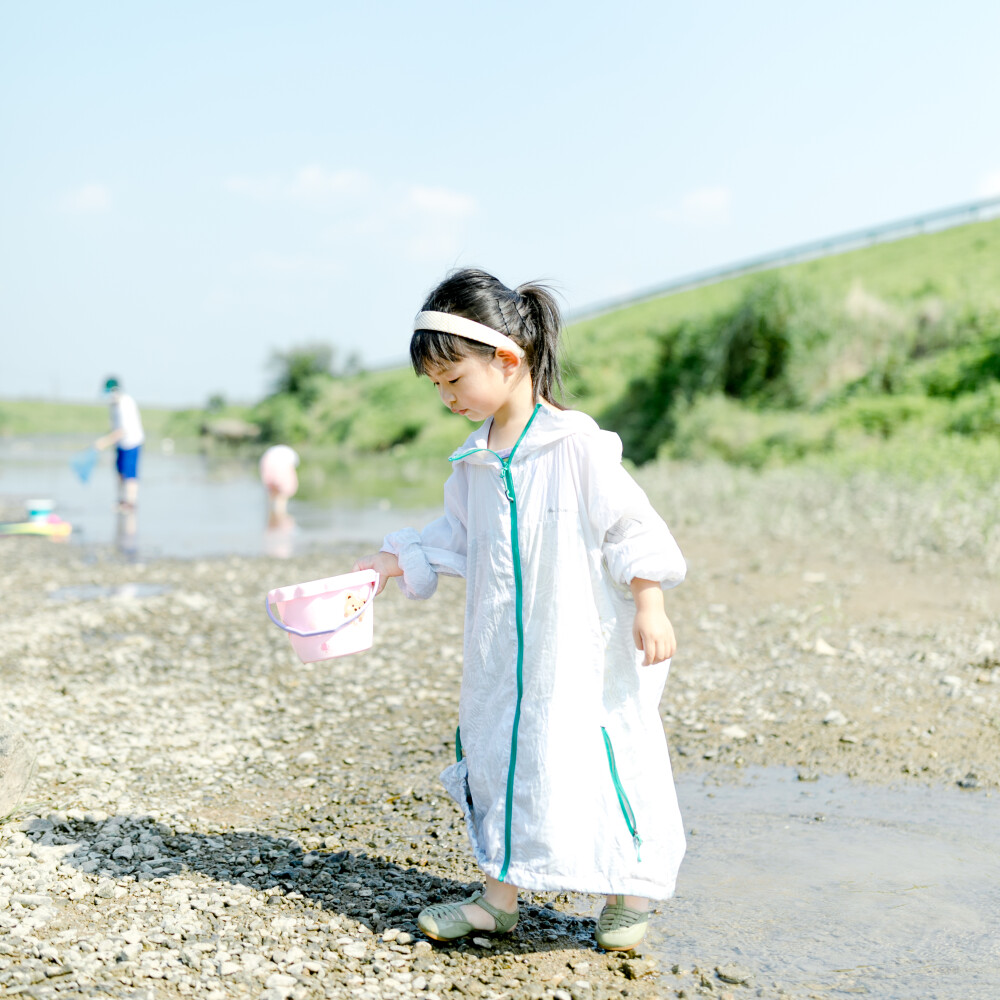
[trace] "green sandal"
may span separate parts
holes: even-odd
[[[595,932],[596,943],[603,949],[610,951],[620,951],[633,950],[642,940],[648,928],[648,911],[639,911],[625,907],[623,895],[616,895],[614,904],[606,904],[600,914]]]
[[[458,903],[435,904],[421,911],[417,920],[418,925],[422,932],[433,940],[442,941],[454,940],[470,934],[509,933],[518,921],[518,909],[511,913],[498,909],[487,902],[481,893],[477,893],[469,899]],[[494,918],[495,928],[491,931],[475,927],[465,918],[462,907],[468,904],[475,904]]]

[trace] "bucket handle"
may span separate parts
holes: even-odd
[[[268,616],[274,624],[285,631],[303,638],[307,638],[333,634],[352,623],[362,616],[372,603],[374,599],[378,585],[378,575],[371,585],[371,593],[362,608],[351,616],[331,629],[323,629],[315,631],[303,631],[291,626],[287,625],[273,615],[270,605],[270,594],[265,596],[265,606]]]

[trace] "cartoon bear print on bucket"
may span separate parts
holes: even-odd
[[[368,610],[378,586],[379,574],[369,569],[348,574],[271,590],[266,597],[266,612],[273,622],[288,633],[293,648],[303,663],[314,662],[369,649],[373,641],[373,614]],[[272,605],[277,609],[278,617],[271,610]]]

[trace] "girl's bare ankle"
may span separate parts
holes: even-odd
[[[518,887],[510,884],[501,882],[485,874],[484,881],[484,898],[491,905],[505,912],[510,913],[514,912],[518,906]]]
[[[623,905],[627,908],[639,912],[645,912],[649,910],[649,899],[645,897],[634,896],[630,895],[623,895]],[[606,898],[607,905],[614,905],[618,898],[616,894],[608,894]]]
[[[512,893],[492,891],[488,887],[483,895],[487,902],[498,909],[510,913],[514,912],[518,907],[518,896],[516,892]]]

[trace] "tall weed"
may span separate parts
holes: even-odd
[[[649,374],[633,379],[624,395],[602,415],[603,423],[621,435],[626,456],[640,464],[654,458],[664,442],[674,436],[678,426],[678,413],[701,397],[715,394],[761,406],[793,406],[799,399],[799,390],[790,377],[792,357],[826,338],[824,333],[812,324],[812,314],[803,307],[801,294],[771,275],[754,283],[734,306],[710,317],[678,323],[660,334],[658,359]]]

